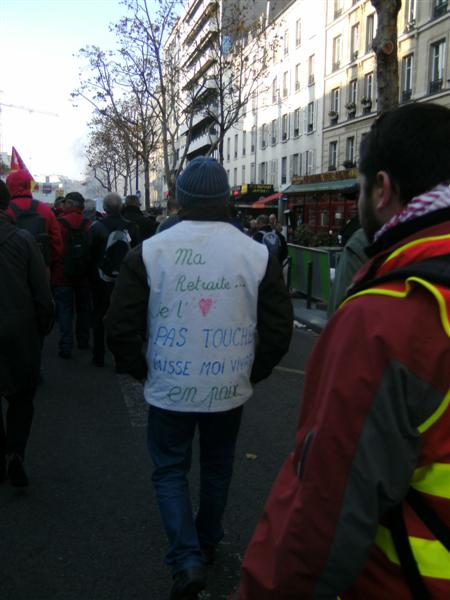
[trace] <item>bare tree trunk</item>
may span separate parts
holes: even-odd
[[[370,0],[376,10],[378,21],[377,33],[373,41],[373,48],[375,52],[377,60],[377,70],[378,112],[381,113],[396,107],[399,102],[399,81],[397,47],[397,19],[401,6],[401,0]]]
[[[144,177],[145,199],[145,209],[148,210],[150,209],[150,168],[148,155],[144,161]]]

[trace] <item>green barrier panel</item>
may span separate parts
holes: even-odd
[[[308,291],[308,264],[312,262],[313,275],[312,282],[312,297],[317,300],[328,302],[330,291],[330,263],[336,264],[336,255],[341,252],[341,248],[330,248],[324,249],[299,246],[294,244],[288,244],[288,251],[291,258],[291,289],[306,295]]]

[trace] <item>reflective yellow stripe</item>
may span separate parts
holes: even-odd
[[[341,308],[351,300],[358,297],[365,295],[384,295],[391,296],[397,298],[405,298],[409,292],[409,288],[407,293],[399,291],[382,289],[383,288],[368,288],[349,297],[340,304],[339,308]]]
[[[412,287],[411,282],[415,282],[421,285],[431,292],[436,299],[438,303],[442,326],[448,337],[450,337],[450,324],[447,312],[447,307],[445,299],[436,287],[425,280],[418,277],[408,277],[405,281],[405,289],[400,291],[382,288],[370,288],[357,293],[346,299],[340,306],[340,308],[344,306],[349,301],[360,296],[372,294],[384,295],[402,299],[407,297],[411,291]]]
[[[414,472],[411,482],[411,486],[417,490],[431,495],[441,497],[450,500],[450,464],[435,463],[416,469]]]
[[[435,412],[423,423],[418,427],[418,432],[422,433],[429,429],[442,415],[449,407],[450,403],[450,389],[444,398],[442,402]]]
[[[433,540],[428,540],[411,536],[410,535],[409,539],[414,556],[420,572],[422,576],[435,578],[439,579],[450,580],[450,554],[440,542]],[[375,543],[390,561],[398,565],[400,564],[397,553],[395,549],[390,531],[386,528],[380,525],[377,532]]]
[[[389,261],[401,254],[404,251],[408,249],[424,243],[436,241],[442,241],[440,240],[450,239],[450,235],[443,235],[441,236],[435,236],[424,238],[419,239],[411,242],[397,249],[387,257],[383,264],[385,264]]]

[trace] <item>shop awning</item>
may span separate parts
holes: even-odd
[[[353,188],[357,189],[358,181],[356,178],[322,182],[299,184],[293,184],[284,190],[283,195],[323,191],[342,191],[349,190]]]
[[[253,208],[262,208],[266,207],[266,205],[271,203],[280,198],[284,194],[280,193],[276,193],[265,197],[260,198],[250,206]]]

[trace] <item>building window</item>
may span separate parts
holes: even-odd
[[[438,92],[442,89],[444,73],[445,40],[441,40],[431,45],[431,66],[430,89],[430,93],[434,93]]]
[[[314,169],[314,151],[310,150],[305,152],[305,174],[308,175],[312,174]]]
[[[288,115],[286,114],[285,113],[282,117],[282,141],[286,141],[288,138]]]
[[[282,88],[282,94],[283,98],[286,98],[287,97],[289,92],[288,87],[289,83],[289,72],[287,71],[283,73],[283,78],[282,83],[283,81]]]
[[[270,170],[268,183],[272,184],[274,186],[278,184],[278,160],[276,159],[270,161]]]
[[[261,162],[259,166],[259,183],[261,184],[265,184],[267,180],[267,162]]]
[[[332,66],[332,70],[334,71],[339,69],[341,64],[342,39],[342,35],[337,35],[333,40],[333,49]]]
[[[354,25],[351,29],[351,59],[352,61],[357,59],[359,50],[359,23]]]
[[[234,158],[237,159],[238,157],[238,134],[235,134],[234,139]]]
[[[246,145],[247,137],[247,133],[244,129],[243,133],[242,142],[242,156],[245,156],[246,154]]]
[[[251,163],[250,168],[250,183],[253,183],[253,185],[256,181],[256,168],[255,163]]]
[[[416,0],[407,0],[405,9],[406,25],[415,25],[416,13]]]
[[[343,8],[343,0],[334,0],[334,19],[336,19],[340,16],[341,16]]]
[[[227,147],[227,153],[226,151],[227,157],[227,161],[230,161],[230,150],[231,142],[230,138],[227,138],[226,149]]]
[[[268,130],[268,126],[267,124],[263,124],[261,130],[261,148],[264,149],[267,147]]]
[[[353,136],[346,138],[346,161],[347,165],[343,165],[349,168],[354,165],[355,155],[354,157],[355,144],[355,140],[354,136]]]
[[[287,182],[287,157],[282,157],[281,162],[281,184],[286,184]]]
[[[340,88],[336,88],[331,91],[331,112],[337,113],[335,114],[338,115],[340,110]]]
[[[298,91],[300,88],[300,67],[301,67],[300,63],[299,63],[295,65],[295,91]]]
[[[308,105],[307,110],[307,132],[309,133],[313,131],[314,129],[314,102],[310,102]]]
[[[257,94],[255,90],[252,94],[251,98],[252,108],[252,112],[254,115],[257,111]]]
[[[287,28],[284,33],[283,45],[284,55],[285,57],[289,55],[289,31]]]
[[[241,170],[241,184],[244,184],[245,182],[245,174],[246,170],[245,165],[242,165]]]
[[[433,18],[437,18],[443,15],[447,12],[448,1],[446,0],[434,0],[433,13]]]
[[[300,134],[300,118],[301,112],[300,108],[298,108],[294,110],[294,129],[293,133],[294,137],[298,137]]]
[[[276,103],[278,99],[278,96],[277,91],[278,93],[277,86],[277,78],[276,76],[272,82],[272,103]]]
[[[349,82],[349,102],[354,103],[356,106],[357,98],[357,79],[354,79]]]
[[[402,61],[402,102],[406,102],[410,100],[412,93],[412,81],[413,59],[413,55],[411,54],[404,57]]]
[[[329,165],[328,170],[336,170],[337,166],[337,141],[331,141],[329,145]]]
[[[273,119],[271,123],[271,145],[275,145],[277,143],[278,125],[278,121],[277,119]]]
[[[364,94],[361,100],[361,104],[363,105],[363,114],[367,114],[371,112],[373,91],[373,72],[364,75]]]
[[[292,181],[292,177],[301,175],[300,174],[299,165],[299,155],[300,154],[296,153],[292,155],[291,156],[291,160],[290,173],[291,179]]]
[[[256,142],[256,137],[257,129],[255,125],[253,125],[251,131],[251,153],[253,153],[255,152]]]
[[[315,56],[314,54],[309,56],[308,63],[308,84],[310,85],[314,84],[315,80]]]
[[[233,186],[236,186],[237,184],[237,167],[235,167],[233,171]]]
[[[301,44],[301,19],[298,19],[296,22],[296,47],[299,47]]]
[[[366,53],[371,52],[372,50],[374,34],[374,18],[375,20],[374,14],[372,14],[367,17],[366,22]]]

